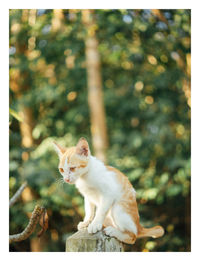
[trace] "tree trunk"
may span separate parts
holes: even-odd
[[[22,116],[23,121],[19,123],[20,130],[21,136],[21,140],[22,146],[28,148],[32,146],[33,146],[34,140],[33,142],[32,132],[34,125],[33,115],[32,108],[28,106],[26,106],[22,104],[20,108],[20,116]],[[30,87],[28,83],[29,81],[29,74],[27,71],[23,71],[23,72],[15,68],[15,72],[10,75],[10,87],[15,94],[15,95],[17,99],[22,97],[23,96],[23,92],[28,90]],[[34,48],[34,44],[35,40],[33,36],[30,42],[28,39],[24,41],[16,41],[16,53],[19,55],[28,55]],[[21,23],[27,23],[27,22],[31,25],[35,24],[36,14],[36,9],[26,10],[28,9],[23,9],[22,12]]]
[[[85,39],[85,43],[86,63],[87,69],[88,91],[88,99],[90,111],[91,123],[91,128],[92,140],[95,156],[105,162],[106,162],[106,156],[105,154],[108,143],[107,135],[106,120],[105,112],[104,108],[103,95],[101,73],[101,67],[99,54],[98,49],[98,42],[96,38],[95,31],[95,22],[94,17],[93,10],[82,10],[82,19],[87,31],[87,35]]]
[[[63,25],[64,16],[63,11],[62,9],[54,9],[53,12],[52,26],[52,30],[53,32],[57,32],[62,29]]]

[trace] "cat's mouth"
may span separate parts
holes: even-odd
[[[66,183],[73,184],[72,180],[71,182],[70,179],[65,178],[64,180]]]

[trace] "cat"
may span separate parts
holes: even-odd
[[[75,147],[64,148],[55,142],[53,143],[54,147],[59,157],[59,171],[63,177],[64,181],[70,184],[75,184],[75,185],[84,198],[85,217],[83,221],[78,224],[77,228],[80,230],[86,227],[89,234],[95,233],[103,229],[105,234],[111,237],[115,237],[120,241],[129,244],[134,244],[137,238],[146,237],[151,237],[155,238],[160,237],[164,234],[164,230],[161,226],[157,226],[150,228],[144,228],[139,222],[139,216],[136,199],[136,193],[134,189],[126,176],[114,167],[109,166],[105,166],[103,162],[91,155],[88,143],[85,138],[81,138]]]

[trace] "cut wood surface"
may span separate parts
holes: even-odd
[[[124,251],[123,244],[116,239],[111,237],[106,236],[103,232],[104,231],[100,231],[94,234],[88,234],[87,230],[85,229],[84,229],[77,232],[71,236],[67,238],[66,243],[66,252],[122,252]]]

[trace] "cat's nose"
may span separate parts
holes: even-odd
[[[63,168],[59,168],[59,171],[62,173],[64,173],[64,169]]]

